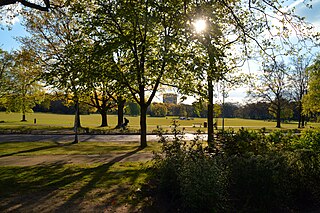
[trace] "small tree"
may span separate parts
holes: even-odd
[[[319,113],[320,111],[320,83],[319,85],[320,79],[320,55],[318,55],[312,65],[307,68],[307,72],[309,73],[308,85],[309,85],[308,89],[308,93],[304,96],[302,101],[303,105],[303,112],[305,115],[309,115],[312,113]]]
[[[165,117],[167,114],[167,106],[166,108],[165,104],[159,103],[152,103],[150,106],[150,115],[156,117]]]
[[[8,85],[9,77],[10,69],[11,69],[14,63],[12,55],[6,51],[5,51],[0,48],[0,99],[6,92],[9,88],[9,83]]]
[[[41,103],[44,97],[44,94],[42,86],[37,79],[40,75],[40,69],[34,58],[34,52],[30,50],[23,49],[15,52],[13,56],[14,64],[7,76],[8,77],[7,81],[8,87],[3,98],[5,107],[7,111],[20,112],[22,113],[22,121],[26,121],[26,113],[31,112],[33,107],[37,104]]]

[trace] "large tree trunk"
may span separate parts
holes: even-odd
[[[146,121],[147,105],[145,104],[141,105],[140,106],[140,130],[141,128],[140,133],[140,146],[141,148],[145,148],[147,145],[147,125]]]
[[[76,101],[75,106],[75,118],[74,127],[78,127],[79,128],[81,127],[80,114],[79,105],[79,101]]]
[[[304,126],[303,118],[302,111],[302,104],[300,100],[298,108],[298,128],[303,128]]]
[[[107,115],[106,109],[105,111],[104,109],[100,111],[101,119],[101,123],[100,127],[104,127],[108,126]]]
[[[277,125],[276,123],[276,128],[281,128],[281,109],[280,105],[277,105],[276,119]]]
[[[214,137],[214,128],[213,121],[214,117],[213,106],[213,86],[212,81],[210,77],[208,77],[208,117],[207,119],[208,125],[207,129],[208,133],[208,145],[209,147],[213,147]]]
[[[27,121],[26,118],[26,111],[24,103],[22,106],[22,118],[21,122],[26,122]]]
[[[126,101],[122,99],[121,98],[118,102],[118,120],[116,128],[120,128],[123,123],[124,113],[124,109],[125,103]]]
[[[301,120],[301,128],[304,128],[305,127],[306,117],[305,115],[302,115]]]
[[[80,122],[80,115],[79,106],[79,102],[77,99],[75,102],[75,117],[74,124],[75,138],[73,142],[74,144],[78,143],[78,128],[80,128],[81,127]]]
[[[26,116],[24,112],[23,111],[21,123],[22,122],[28,121],[26,119]]]

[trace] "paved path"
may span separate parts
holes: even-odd
[[[0,135],[0,143],[3,142],[72,142],[76,136],[72,135],[49,134],[43,135],[20,134],[2,134],[4,135]],[[140,140],[140,135],[79,135],[79,141],[82,142],[139,142]],[[147,135],[147,141],[152,142],[159,141],[159,137],[156,135]],[[194,137],[194,135],[189,133],[184,135],[185,140],[192,140]],[[172,135],[165,135],[170,139],[174,138],[173,137]],[[206,135],[202,135],[201,137],[205,140],[206,140]]]

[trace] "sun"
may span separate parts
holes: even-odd
[[[205,31],[206,27],[206,21],[203,19],[200,19],[196,20],[193,24],[197,33],[203,33],[201,32]]]

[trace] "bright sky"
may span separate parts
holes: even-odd
[[[316,26],[316,30],[320,31],[320,0],[314,0],[310,3],[312,3],[312,9],[308,9],[304,4],[305,0],[299,0],[295,1],[288,1],[288,8],[296,7],[296,12],[298,15],[306,17],[306,20]],[[1,48],[7,51],[11,51],[19,48],[19,44],[14,37],[19,36],[24,36],[28,34],[25,30],[21,25],[18,19],[15,19],[11,30],[9,30],[5,27],[4,31],[0,29],[0,48]],[[243,102],[246,95],[246,88],[243,87],[230,92],[226,101],[229,102]],[[158,96],[155,101],[159,102],[162,101],[161,94],[159,98]],[[249,68],[253,73],[257,66],[253,66]],[[185,103],[191,104],[194,99],[190,99]],[[2,23],[2,27],[6,25]]]

